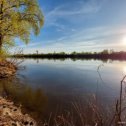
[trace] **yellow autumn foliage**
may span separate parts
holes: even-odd
[[[38,35],[42,26],[43,26],[44,20],[44,18],[41,10],[38,4],[38,1],[36,0],[0,0],[0,51],[2,51],[2,48],[6,46],[13,46],[15,42],[15,38],[19,38],[21,40],[26,43],[28,43],[30,39],[30,34],[33,33],[36,35]]]

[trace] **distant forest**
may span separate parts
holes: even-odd
[[[22,58],[41,58],[56,59],[70,58],[75,59],[102,59],[100,60],[104,59],[103,60],[107,59],[118,60],[126,60],[126,52],[124,51],[119,51],[119,52],[112,50],[104,49],[106,50],[104,50],[100,52],[77,52],[67,53],[63,52],[55,53],[57,52],[51,53],[46,53],[48,54],[41,53],[40,54],[37,50],[36,53],[32,54],[14,54],[13,57]]]

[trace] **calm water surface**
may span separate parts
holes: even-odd
[[[11,97],[16,101],[17,101],[25,106],[25,107],[30,108],[31,111],[35,111],[37,113],[42,112],[48,114],[46,113],[55,112],[60,110],[64,110],[68,108],[69,108],[72,102],[78,100],[83,101],[88,100],[90,96],[95,94],[100,102],[104,104],[108,104],[111,103],[118,97],[119,93],[120,81],[122,78],[126,73],[126,61],[108,61],[105,63],[99,60],[100,61],[94,60],[78,60],[74,61],[70,59],[62,60],[56,60],[40,59],[34,60],[36,59],[27,59],[20,65],[25,66],[25,69],[21,70],[18,71],[17,75],[17,79],[5,80],[1,80],[0,83],[0,91],[1,95],[7,95]],[[100,77],[97,71],[98,66],[102,64],[104,64],[105,65],[100,68]]]

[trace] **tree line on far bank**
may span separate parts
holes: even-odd
[[[115,51],[112,49],[110,50],[106,49],[100,52],[75,52],[75,51],[71,53],[60,52],[46,53],[47,54],[43,53],[39,53],[39,51],[36,51],[36,53],[30,54],[22,54],[24,53],[20,54],[16,54],[12,55],[13,57],[26,58],[78,58],[93,59],[126,59],[126,52],[124,51]]]

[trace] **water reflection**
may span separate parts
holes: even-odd
[[[14,99],[12,100],[19,104],[24,105],[22,106],[33,112],[42,113],[45,109],[47,105],[48,102],[47,98],[43,92],[42,89],[34,89],[30,86],[25,83],[23,83],[19,80],[21,79],[16,78],[12,78],[7,80],[8,79],[2,80],[0,82],[0,95],[5,96],[7,96],[9,98]]]
[[[24,106],[30,110],[39,113],[45,113],[50,114],[51,112],[58,113],[62,113],[62,110],[70,110],[71,108],[71,103],[74,101],[78,101],[78,99],[82,100],[83,106],[86,104],[86,100],[89,100],[89,97],[86,95],[96,94],[98,99],[102,104],[107,105],[111,102],[112,104],[113,102],[118,95],[119,91],[120,80],[121,80],[123,75],[122,74],[124,70],[126,73],[126,62],[113,61],[111,60],[108,62],[104,61],[104,65],[105,66],[100,69],[100,73],[101,77],[99,77],[99,75],[97,71],[98,66],[103,63],[102,61],[92,60],[80,60],[68,59],[64,61],[63,60],[34,59],[27,59],[21,64],[27,68],[23,70],[19,70],[17,73],[18,75],[18,79],[16,78],[9,80],[0,80],[0,94],[4,96],[8,96]]]
[[[126,66],[124,66],[123,69],[123,74],[125,74],[126,76]]]

